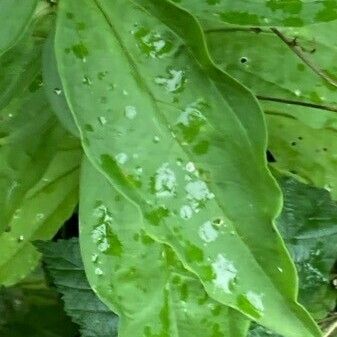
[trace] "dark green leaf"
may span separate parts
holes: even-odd
[[[337,204],[331,200],[330,196],[328,191],[308,186],[290,178],[283,178],[281,184],[285,200],[283,212],[276,222],[278,226],[295,262],[299,275],[300,286],[299,299],[302,304],[318,319],[325,318],[329,312],[333,311],[336,305],[337,291],[331,284],[333,267],[337,259]]]
[[[41,243],[38,246],[43,254],[43,258],[58,290],[62,294],[62,298],[65,304],[65,310],[75,323],[80,326],[81,333],[81,337],[117,337],[117,326],[118,318],[99,299],[91,288],[87,280],[84,269],[77,238],[68,240],[61,240],[56,243],[49,242]]]
[[[65,314],[62,306],[56,292],[46,286],[44,279],[40,271],[19,284],[15,287],[7,288],[0,288],[0,333],[1,337],[76,337],[76,329],[69,319]]]

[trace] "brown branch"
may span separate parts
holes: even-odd
[[[306,107],[323,110],[333,112],[337,112],[337,107],[322,105],[313,103],[298,101],[287,99],[275,97],[271,97],[267,96],[258,95],[256,96],[259,100],[266,101],[270,101],[274,102],[287,104],[301,106]]]
[[[334,322],[329,326],[325,332],[323,337],[332,337],[333,333],[337,330],[337,321]]]
[[[271,28],[271,31],[277,35],[298,57],[314,72],[323,79],[331,85],[337,88],[337,81],[335,80],[331,77],[322,69],[317,65],[312,62],[303,52],[301,48],[297,45],[297,43],[296,39],[291,39],[287,38],[284,34],[277,29],[275,28]]]

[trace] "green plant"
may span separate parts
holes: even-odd
[[[337,1],[268,0],[264,1],[190,0],[58,0],[2,0],[0,16],[4,28],[0,32],[0,283],[0,333],[4,336],[164,337],[262,337],[267,336],[304,337],[333,336],[337,324],[335,264],[337,259],[336,148],[337,113],[336,44],[334,34],[337,23]],[[63,310],[54,288],[63,297]],[[34,318],[44,313],[43,322]],[[60,321],[52,317],[56,311]]]

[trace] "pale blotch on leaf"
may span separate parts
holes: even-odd
[[[190,219],[193,215],[193,210],[190,205],[185,205],[180,208],[180,217],[185,220],[186,220]]]
[[[184,71],[180,70],[177,70],[172,69],[168,70],[168,77],[164,77],[160,76],[155,78],[155,83],[157,84],[165,87],[167,91],[174,93],[182,91],[186,82]]]
[[[215,279],[213,281],[214,285],[222,290],[227,293],[231,293],[231,287],[235,281],[237,274],[237,270],[231,261],[226,258],[221,254],[218,254],[217,258],[216,259],[212,264],[212,268],[215,275]]]
[[[128,155],[124,153],[120,153],[116,155],[115,158],[118,163],[123,165],[124,164],[126,163],[128,159]]]
[[[135,118],[137,114],[137,111],[135,107],[133,106],[126,106],[125,109],[125,114],[126,118],[130,119],[131,120]]]
[[[209,243],[215,241],[218,237],[218,232],[213,226],[210,220],[201,225],[198,232],[200,237],[204,242]]]
[[[169,167],[169,163],[164,163],[156,172],[155,176],[154,187],[157,197],[171,197],[175,195],[177,183],[175,173]]]

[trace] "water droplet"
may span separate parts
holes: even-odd
[[[301,91],[298,89],[297,88],[294,92],[295,95],[299,97],[301,95]]]
[[[183,90],[186,83],[186,79],[184,71],[180,70],[169,69],[168,71],[168,75],[167,77],[159,76],[155,78],[155,83],[157,84],[165,87],[168,92],[175,93],[180,92]]]
[[[142,27],[131,32],[136,38],[140,49],[144,54],[153,58],[158,58],[164,56],[172,50],[172,44],[169,40],[164,40],[159,33],[155,32],[151,32],[148,28]]]
[[[106,118],[103,116],[99,117],[98,116],[98,120],[99,122],[102,126],[106,124],[107,122]]]
[[[135,118],[137,114],[137,111],[135,107],[133,106],[126,106],[125,109],[125,115],[128,119],[132,119],[131,120]]]
[[[154,136],[153,140],[156,144],[157,143],[160,141],[160,138],[157,136]]]
[[[18,239],[19,242],[22,242],[24,239],[24,235],[20,235]]]
[[[180,208],[180,217],[185,220],[186,220],[190,219],[193,215],[193,210],[189,205],[185,205]]]
[[[215,197],[213,193],[210,192],[205,182],[200,180],[196,181],[190,182],[186,185],[185,189],[187,193],[187,197],[189,200],[204,201],[212,199]]]
[[[56,95],[59,96],[62,94],[62,90],[58,88],[56,88],[53,90]]]
[[[198,232],[201,239],[207,243],[209,243],[215,241],[218,237],[218,232],[213,226],[211,222],[212,221],[207,221],[199,228],[199,232]]]
[[[98,258],[98,254],[93,254],[91,258],[91,261],[94,263],[96,263]]]
[[[82,83],[86,85],[91,85],[92,83],[92,82],[89,77],[85,75],[84,77],[83,75]]]
[[[176,178],[175,174],[169,167],[169,163],[165,163],[156,171],[155,178],[154,189],[155,189],[157,197],[170,197],[175,195],[177,182],[176,184]]]
[[[281,273],[283,273],[283,269],[281,267],[277,267],[278,271]]]
[[[234,267],[233,263],[226,258],[221,254],[218,254],[217,258],[216,259],[212,264],[212,268],[214,272],[215,276],[215,278],[213,281],[214,285],[222,290],[227,293],[231,293],[231,288],[233,285],[235,281],[237,273],[237,269]]]
[[[124,153],[120,153],[116,155],[115,158],[118,163],[123,165],[124,164],[126,163],[128,159],[128,155]]]
[[[98,266],[95,270],[95,274],[99,276],[103,275],[103,272]]]
[[[128,95],[128,91],[124,90],[122,92],[124,96],[127,96]]]
[[[194,163],[192,162],[188,162],[185,167],[186,171],[191,172],[189,173],[193,173],[195,170],[196,169]]]

